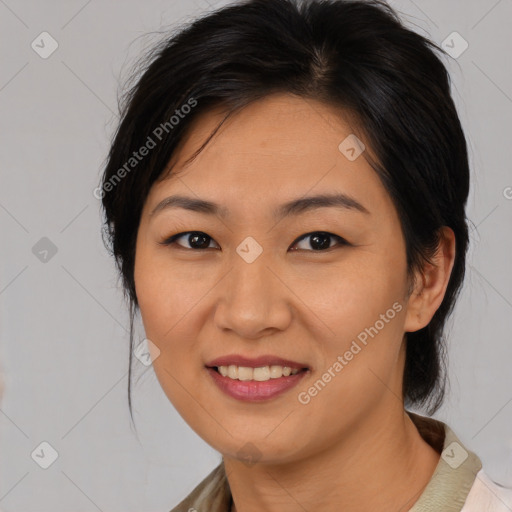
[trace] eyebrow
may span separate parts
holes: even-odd
[[[343,193],[336,194],[324,194],[299,198],[288,202],[279,206],[273,213],[274,218],[279,219],[290,216],[321,208],[332,207],[345,210],[358,212],[371,215],[369,210],[353,197]],[[179,208],[209,215],[216,215],[226,219],[229,215],[229,209],[210,201],[179,195],[173,195],[162,200],[150,213],[150,217],[163,210],[175,208]]]

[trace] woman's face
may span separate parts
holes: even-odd
[[[265,461],[291,461],[318,453],[391,408],[403,407],[400,402],[404,355],[401,339],[408,329],[406,255],[400,222],[389,195],[351,137],[351,127],[332,109],[317,102],[279,93],[252,104],[225,122],[200,155],[183,171],[180,164],[201,145],[223,116],[219,110],[200,116],[172,160],[181,173],[154,185],[145,203],[137,236],[135,271],[136,292],[147,337],[159,350],[153,349],[154,369],[163,389],[182,417],[204,440],[225,456]],[[160,202],[175,194],[219,205],[216,214],[205,207],[194,210]],[[282,205],[319,196],[343,195],[351,200],[317,208],[312,201],[286,210]],[[220,367],[238,361],[225,377],[212,368],[216,359],[233,356],[233,360],[216,362]],[[289,376],[284,375],[279,360],[291,361],[304,370]],[[176,238],[171,245],[161,244],[172,235],[194,231]]]

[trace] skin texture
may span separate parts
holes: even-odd
[[[401,398],[404,361],[404,334],[426,326],[441,303],[453,264],[455,245],[453,232],[446,227],[434,263],[416,276],[414,292],[408,296],[405,244],[397,212],[382,183],[363,155],[350,162],[337,147],[352,132],[364,141],[340,112],[324,104],[285,94],[275,94],[252,104],[227,120],[199,156],[184,171],[179,165],[198,148],[224,116],[216,109],[198,118],[171,160],[181,174],[154,184],[143,209],[136,245],[135,280],[138,300],[146,335],[160,351],[153,350],[155,372],[166,395],[190,427],[223,456],[237,512],[316,510],[387,511],[410,510],[434,472],[440,455],[423,440],[405,412]],[[298,386],[275,398],[261,403],[246,403],[227,396],[213,384],[204,364],[222,355],[234,353],[254,357],[267,353],[307,364],[311,369]],[[298,401],[298,393],[307,389],[348,350],[353,340],[397,302],[403,307],[325,387],[305,405]],[[370,211],[370,216],[349,209],[322,208],[277,221],[270,214],[280,204],[307,195],[342,192],[353,196]],[[159,201],[175,193],[215,201],[230,210],[226,218],[179,209],[168,209],[149,216]],[[185,231],[201,231],[211,237],[208,250],[190,248],[188,234],[171,246],[158,244],[170,236]],[[334,235],[328,249],[314,250],[310,237],[300,238],[317,230],[340,236],[352,245],[340,245]],[[250,235],[264,250],[250,265],[235,250]],[[255,464],[248,464],[242,459],[249,449],[254,454]]]

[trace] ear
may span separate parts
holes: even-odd
[[[452,229],[444,225],[440,230],[440,239],[436,253],[432,259],[433,265],[426,264],[422,270],[417,272],[414,277],[415,286],[409,297],[407,304],[407,309],[404,328],[404,332],[414,332],[426,326],[430,321],[441,304],[444,297],[454,263],[455,255],[455,235]]]

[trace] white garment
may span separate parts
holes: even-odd
[[[490,479],[482,469],[477,474],[474,482],[469,492],[465,504],[460,512],[512,512],[512,489],[503,487]]]

